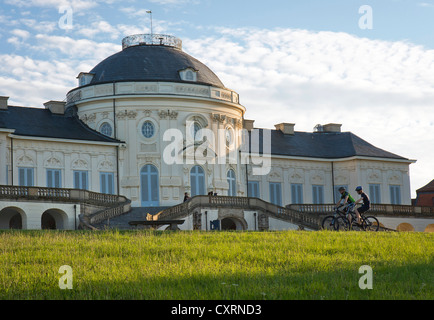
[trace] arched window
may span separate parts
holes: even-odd
[[[155,206],[159,206],[159,183],[158,170],[155,166],[151,165],[145,165],[141,170],[140,174],[141,184],[141,202],[143,207]]]
[[[236,180],[235,173],[231,168],[227,173],[227,181],[229,185],[228,195],[231,196],[236,196]]]
[[[193,71],[189,70],[187,70],[185,74],[185,77],[187,81],[193,81],[194,79]]]
[[[105,122],[100,126],[100,132],[105,135],[111,137],[113,132],[112,127],[109,123]]]
[[[205,195],[206,194],[205,185],[205,174],[203,168],[199,166],[195,166],[191,169],[190,173],[191,189],[191,196],[201,195]]]
[[[194,141],[198,141],[202,140],[202,135],[200,131],[202,128],[202,127],[199,122],[195,121],[194,122],[190,127],[190,131],[191,135],[192,136]]]

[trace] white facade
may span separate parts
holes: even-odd
[[[413,161],[409,160],[363,157],[328,159],[295,157],[271,155],[271,169],[267,175],[253,175],[251,164],[243,164],[239,153],[243,128],[247,128],[251,123],[244,119],[245,107],[240,104],[238,94],[231,90],[201,83],[194,84],[197,79],[196,68],[187,68],[180,71],[181,81],[127,81],[92,85],[92,73],[80,73],[79,86],[68,93],[65,109],[76,108],[77,115],[88,127],[118,140],[120,142],[100,142],[15,135],[13,129],[0,129],[0,185],[27,185],[49,187],[74,188],[80,186],[90,191],[123,195],[130,199],[133,207],[148,206],[171,206],[181,203],[186,192],[190,195],[212,193],[244,197],[248,195],[248,184],[253,188],[250,195],[283,206],[294,203],[335,203],[337,186],[346,186],[351,194],[358,184],[375,192],[378,201],[385,204],[393,203],[411,205],[410,191],[409,166]],[[236,160],[213,163],[200,163],[183,151],[181,164],[168,163],[163,154],[174,141],[163,136],[170,130],[175,129],[182,133],[181,150],[187,146],[189,132],[188,123],[194,123],[201,129],[208,129],[214,136]],[[71,216],[64,222],[71,226]],[[31,221],[27,221],[28,226],[36,227]]]

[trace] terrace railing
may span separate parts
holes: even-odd
[[[434,207],[422,207],[407,205],[376,204],[371,204],[371,208],[369,211],[370,214],[378,215],[395,216],[407,216],[426,217],[430,217],[434,216]],[[291,209],[301,212],[317,215],[328,214],[335,212],[334,211],[335,204],[292,204],[285,207]]]
[[[37,187],[11,186],[0,185],[0,199],[36,201],[45,201],[78,203],[83,204],[79,216],[81,225],[88,229],[96,229],[91,225],[101,221],[121,215],[131,210],[131,201],[123,196],[99,193],[86,190],[78,189],[55,188]],[[83,205],[106,207],[90,214],[84,212]]]

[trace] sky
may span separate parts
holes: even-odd
[[[250,0],[0,0],[0,96],[9,96],[9,105],[42,108],[44,102],[51,100],[64,100],[67,92],[78,85],[76,77],[80,72],[87,72],[105,58],[121,50],[121,38],[133,34],[151,32],[151,10],[153,33],[172,34],[183,41],[183,50],[204,63],[213,70],[227,87],[239,93],[241,104],[247,108],[246,119],[255,119],[255,127],[274,129],[275,124],[283,122],[295,123],[295,131],[312,131],[317,124],[342,123],[342,131],[350,131],[376,146],[407,158],[417,160],[410,168],[412,198],[416,197],[416,190],[434,179],[434,0],[307,0],[299,1],[277,0],[262,1]]]

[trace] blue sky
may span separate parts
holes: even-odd
[[[296,130],[311,131],[317,123],[342,122],[344,131],[351,131],[378,147],[418,161],[410,167],[412,193],[434,178],[434,40],[434,0],[378,0],[374,1],[344,0],[309,0],[299,1],[277,0],[262,1],[228,0],[73,0],[0,0],[0,95],[9,96],[11,104],[42,108],[43,102],[50,100],[63,100],[67,91],[76,86],[76,77],[80,71],[90,71],[99,61],[121,49],[121,40],[126,35],[150,32],[150,15],[145,11],[152,10],[154,32],[175,35],[183,40],[184,50],[208,65],[220,78],[226,86],[238,92],[242,103],[247,109],[246,118],[255,119],[258,127],[274,128],[274,124],[284,121],[296,123]],[[372,7],[373,29],[361,29],[359,8],[364,5]],[[59,6],[70,6],[72,10],[72,29],[59,28],[59,21],[65,13],[59,13]],[[267,115],[262,114],[265,106],[268,110]]]

